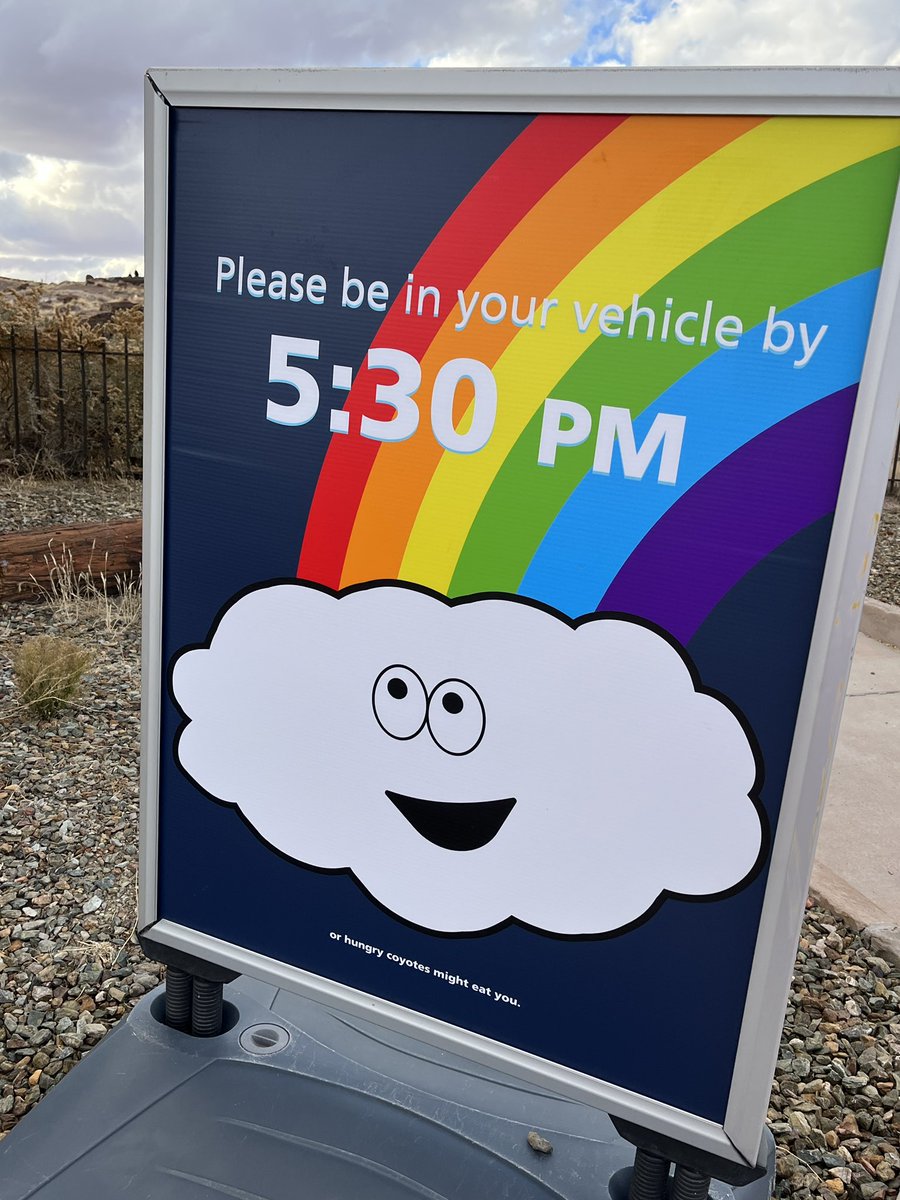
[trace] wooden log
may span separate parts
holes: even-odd
[[[142,549],[142,520],[138,518],[101,523],[83,524],[0,535],[0,600],[33,597],[42,593],[52,593],[54,588],[116,590],[140,570]]]

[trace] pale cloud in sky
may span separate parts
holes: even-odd
[[[188,6],[167,0],[141,8],[122,0],[0,0],[0,274],[40,279],[131,271],[142,263],[142,127],[143,75],[148,67],[179,66],[260,67],[383,65],[564,67],[569,65],[900,64],[900,0],[671,0],[458,0],[438,5],[409,0],[269,0],[263,7],[248,0],[196,0]]]
[[[570,3],[566,0],[460,0],[455,4],[429,5],[417,0],[306,0],[269,0],[263,7],[248,0],[196,0],[188,6],[167,1],[141,8],[121,0],[0,0],[0,274],[40,279],[129,271],[142,263],[142,131],[143,73],[152,66],[262,67],[423,65],[566,66],[585,44],[599,19],[609,25],[617,12],[615,0]]]
[[[749,66],[758,65],[851,66],[900,65],[900,2],[894,0],[783,0],[682,0],[652,5],[627,4],[614,27],[608,43],[620,60],[636,66]]]

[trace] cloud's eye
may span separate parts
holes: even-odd
[[[482,739],[485,728],[485,710],[478,693],[469,685],[462,680],[448,679],[437,685],[429,698],[427,719],[430,732],[436,743],[449,754],[464,755],[475,749]]]
[[[377,721],[383,730],[392,737],[401,740],[411,739],[420,732],[426,722],[427,698],[425,686],[419,676],[407,666],[393,665],[381,672],[374,685],[372,696],[372,704]]]

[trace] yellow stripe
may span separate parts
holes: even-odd
[[[589,332],[580,334],[574,320],[573,301],[578,300],[586,310],[595,301],[629,307],[633,295],[645,293],[674,269],[734,227],[787,196],[850,165],[900,145],[900,120],[891,118],[800,118],[775,118],[729,144],[693,168],[621,224],[572,270],[554,293],[560,304],[550,315],[546,329],[522,329],[493,368],[499,395],[496,427],[486,447],[472,456],[445,452],[423,500],[406,549],[399,577],[446,592],[466,539],[487,492],[520,435],[557,382],[600,334],[595,320]]]

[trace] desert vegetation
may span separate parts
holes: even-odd
[[[44,285],[0,278],[0,461],[11,468],[44,474],[129,472],[140,465],[143,345],[143,280],[128,278],[71,284]]]

